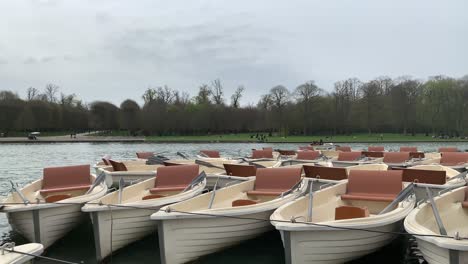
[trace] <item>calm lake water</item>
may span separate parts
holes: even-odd
[[[213,149],[220,150],[225,155],[237,156],[249,154],[252,148],[259,148],[267,146],[283,149],[296,149],[301,144],[261,144],[252,143],[248,144],[234,143],[187,144],[113,143],[83,143],[61,144],[0,144],[0,200],[11,190],[9,180],[13,180],[21,186],[42,177],[42,167],[83,164],[93,164],[106,154],[110,155],[116,159],[125,159],[134,158],[137,151],[167,152],[163,155],[176,158],[175,153],[179,150],[194,156],[201,149]],[[201,259],[195,263],[241,263],[245,264],[254,263],[283,263],[284,255],[281,240],[278,232],[272,231],[258,238]],[[95,253],[91,223],[87,221],[70,233],[47,250],[44,255],[74,262],[95,263]],[[159,263],[159,252],[157,235],[154,234],[115,253],[107,262],[118,263]],[[411,244],[406,237],[400,237],[378,252],[352,263],[419,263],[418,259],[411,254]],[[12,240],[18,244],[28,243],[23,237],[12,231],[4,214],[0,214],[0,225],[1,243]],[[405,145],[417,146],[422,151],[436,151],[438,147],[448,145],[441,143],[415,143],[413,144],[384,144],[387,150],[398,150],[400,146]],[[345,144],[352,146],[353,150],[366,148],[368,144]],[[456,143],[457,148],[464,150],[468,148],[468,143]],[[36,263],[48,263],[50,262],[41,260]],[[449,143],[452,147],[455,143]]]

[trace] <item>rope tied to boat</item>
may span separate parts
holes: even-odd
[[[29,253],[15,250],[14,247],[15,247],[15,243],[13,242],[9,242],[11,243],[6,243],[0,246],[1,251],[1,255],[5,255],[5,251],[12,252],[10,253],[15,253],[41,259],[48,260],[61,263],[72,264],[80,264],[85,263],[82,261],[78,262],[74,262],[60,259],[34,254]]]
[[[153,211],[155,213],[159,211],[169,213],[180,213],[182,214],[193,215],[215,217],[234,218],[233,219],[260,221],[268,222],[287,223],[291,223],[309,225],[318,227],[322,227],[336,229],[340,230],[361,231],[375,233],[388,234],[408,236],[424,237],[447,238],[461,240],[468,240],[468,237],[452,236],[448,235],[428,234],[422,234],[412,233],[393,231],[384,231],[350,227],[338,226],[303,221],[297,221],[297,219],[304,218],[300,216],[293,219],[287,220],[276,220],[259,218],[249,217],[230,215],[214,214],[197,212],[191,212],[176,210],[168,206],[163,209],[158,206],[151,206],[143,207],[126,205],[118,204],[104,204],[100,203],[86,203],[93,205],[105,205],[111,210],[112,207],[118,207],[132,209],[140,209]],[[50,203],[44,202],[43,204],[75,205],[84,204],[82,203],[66,203],[56,202]],[[0,203],[0,207],[6,205],[25,205],[22,203]]]

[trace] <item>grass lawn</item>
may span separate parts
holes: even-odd
[[[380,134],[374,134],[370,135],[366,134],[354,134],[350,136],[340,135],[331,137],[330,135],[327,139],[327,135],[307,136],[292,136],[284,137],[278,136],[268,137],[266,142],[277,143],[283,142],[286,143],[293,143],[318,141],[321,139],[325,142],[332,142],[336,143],[341,142],[400,142],[424,142],[465,141],[458,138],[450,139],[434,139],[430,136],[426,136],[423,134],[418,134],[414,136],[406,135],[385,133],[381,139]],[[253,134],[243,133],[241,134],[211,135],[199,136],[154,136],[146,137],[146,141],[153,142],[258,142],[256,138],[250,138]]]

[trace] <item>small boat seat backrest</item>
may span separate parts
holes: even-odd
[[[376,201],[389,202],[393,201],[403,188],[402,175],[402,171],[400,170],[381,171],[363,170],[350,170],[348,177],[348,181],[346,194],[341,195],[342,200],[357,200]]]
[[[317,178],[317,175],[320,179],[335,180],[340,180],[347,179],[347,173],[346,168],[334,167],[327,167],[315,166],[305,165],[303,166],[304,172],[306,177],[311,178]]]
[[[272,195],[277,196],[284,192],[289,190],[297,183],[301,180],[302,168],[258,168],[256,172],[256,177],[254,189],[255,190],[247,192],[247,194],[252,195]]]
[[[446,152],[459,152],[459,151],[457,147],[440,147],[439,149],[438,147],[438,151],[439,153]]]
[[[368,149],[369,152],[381,152],[385,151],[384,148],[384,146],[369,146]]]
[[[113,160],[109,160],[110,163],[113,169],[113,171],[127,171],[127,168],[124,163],[115,161]]]
[[[465,187],[464,197],[464,201],[462,203],[462,207],[464,208],[468,208],[468,187]]]
[[[337,160],[340,161],[355,161],[360,159],[362,155],[363,154],[359,151],[355,151],[353,152],[339,152]]]
[[[403,163],[409,160],[410,158],[410,153],[408,152],[388,152],[384,154],[383,162],[386,163]]]
[[[431,184],[435,184],[442,185],[446,183],[446,171],[444,170],[431,170],[411,169],[402,169],[403,173],[403,181],[406,182],[413,182]]]
[[[228,164],[223,164],[224,167],[226,172],[226,175],[233,176],[244,177],[255,176],[256,174],[256,167],[252,165],[229,164]]]
[[[279,154],[282,155],[295,155],[296,153],[296,151],[292,150],[278,150]]]
[[[417,147],[403,146],[400,147],[400,152],[418,152]]]
[[[367,207],[344,206],[343,206],[342,206],[335,208],[335,220],[339,220],[350,219],[358,218],[369,217],[369,211]]]
[[[199,164],[191,164],[189,165],[170,166],[158,167],[157,170],[154,188],[149,191],[153,193],[164,191],[181,191],[185,189],[199,174]]]
[[[273,158],[273,151],[271,150],[252,150],[252,158],[254,159],[269,158]]]
[[[296,159],[301,160],[315,160],[320,156],[320,152],[318,151],[313,151],[307,150],[309,151],[298,151],[297,154]]]
[[[409,155],[410,155],[410,159],[421,159],[425,157],[425,156],[424,152],[410,152]]]
[[[362,155],[366,157],[376,158],[380,158],[384,157],[384,152],[380,151],[362,151]]]
[[[54,167],[44,168],[43,173],[42,188],[40,192],[42,195],[46,195],[50,193],[79,190],[85,190],[89,189],[91,184],[90,171],[90,165],[78,165],[76,166]]]
[[[152,152],[136,152],[136,154],[137,158],[142,159],[148,159],[153,156],[154,156],[154,153]]]
[[[220,152],[215,150],[202,150],[199,152],[205,155],[210,158],[220,158],[221,156],[220,157]]]
[[[468,153],[466,152],[442,152],[441,155],[440,163],[441,165],[450,166],[460,165],[463,164],[468,163]]]
[[[313,151],[314,149],[314,147],[310,146],[299,146],[299,150],[309,150]]]
[[[349,152],[351,152],[352,151],[350,146],[337,146],[336,149],[336,151]]]

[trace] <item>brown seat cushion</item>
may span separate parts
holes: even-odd
[[[296,151],[292,150],[278,150],[279,154],[282,155],[295,155],[296,153]]]
[[[351,147],[347,146],[346,146],[337,146],[336,149],[336,151],[349,152],[353,151],[351,149]]]
[[[304,172],[306,177],[311,178],[315,178],[319,177],[320,179],[335,180],[340,180],[347,179],[347,173],[345,168],[333,167],[323,167],[319,166],[303,165]]]
[[[159,198],[166,197],[166,196],[158,194],[149,194],[151,195],[147,195],[143,197],[142,196],[142,200],[147,200]]]
[[[256,177],[254,190],[246,193],[252,195],[278,195],[284,192],[289,190],[297,183],[301,180],[302,168],[259,168],[256,173]]]
[[[410,153],[408,152],[388,152],[384,154],[383,162],[386,163],[403,163],[409,160],[410,158]]]
[[[298,151],[297,154],[296,159],[301,160],[315,160],[319,158],[321,152],[317,151],[305,150],[307,151]]]
[[[400,152],[418,152],[417,147],[402,146],[401,148],[400,146]]]
[[[468,208],[468,187],[465,187],[465,194],[464,201],[462,203],[462,207],[464,208]]]
[[[424,152],[410,152],[409,155],[410,155],[410,159],[421,159],[425,157],[425,156]]]
[[[312,146],[299,146],[299,150],[309,150],[313,151],[314,149],[314,147]]]
[[[458,148],[456,147],[440,147],[438,150],[438,152],[442,153],[443,152],[459,152]]]
[[[273,154],[272,150],[253,150],[252,153],[252,159],[270,158],[273,158]]]
[[[361,170],[351,170],[348,176],[347,193],[340,196],[342,200],[355,200],[378,201],[382,201],[389,202],[393,201],[403,188],[402,177],[402,170],[381,171]]]
[[[43,195],[55,192],[71,191],[78,190],[85,190],[89,189],[91,185],[90,170],[90,165],[79,165],[77,166],[55,167],[44,168],[43,173],[42,188],[39,192]]]
[[[406,182],[414,182],[430,184],[435,184],[442,185],[446,183],[446,171],[442,170],[441,171],[431,170],[412,169],[408,168],[410,169],[401,169],[403,172],[403,181]]]
[[[142,159],[148,159],[153,156],[154,156],[154,153],[152,152],[138,152],[136,153],[137,157],[137,158]]]
[[[381,152],[385,151],[384,146],[369,146],[368,149],[369,152]]]
[[[233,176],[244,177],[255,176],[256,174],[256,167],[252,165],[229,164],[223,164],[224,167],[227,175]]]
[[[342,206],[335,208],[335,220],[339,220],[350,219],[358,218],[369,217],[369,211],[367,207],[344,206],[343,206]]]
[[[48,203],[52,203],[67,199],[71,197],[71,195],[67,194],[59,194],[55,195],[52,195],[45,198],[45,201]]]
[[[127,168],[124,163],[115,161],[113,160],[109,160],[110,164],[112,165],[113,171],[127,171]]]
[[[202,150],[199,152],[205,155],[210,158],[220,158],[221,156],[220,157],[220,152],[215,150]]]
[[[385,157],[384,156],[384,152],[376,151],[362,151],[362,155],[366,157],[377,158]]]
[[[238,200],[234,200],[232,203],[232,207],[243,206],[257,204],[257,202],[253,200],[245,199],[240,199]]]
[[[467,163],[468,163],[468,153],[466,152],[442,152],[441,155],[440,164],[446,166],[452,166],[461,165]]]
[[[339,152],[337,160],[340,161],[355,161],[361,158],[362,154],[361,152],[354,152],[350,151],[352,152]]]
[[[157,170],[154,188],[150,189],[150,193],[154,193],[172,191],[182,191],[191,183],[193,179],[197,177],[199,173],[199,165],[194,164],[192,165],[166,166],[157,168]]]

